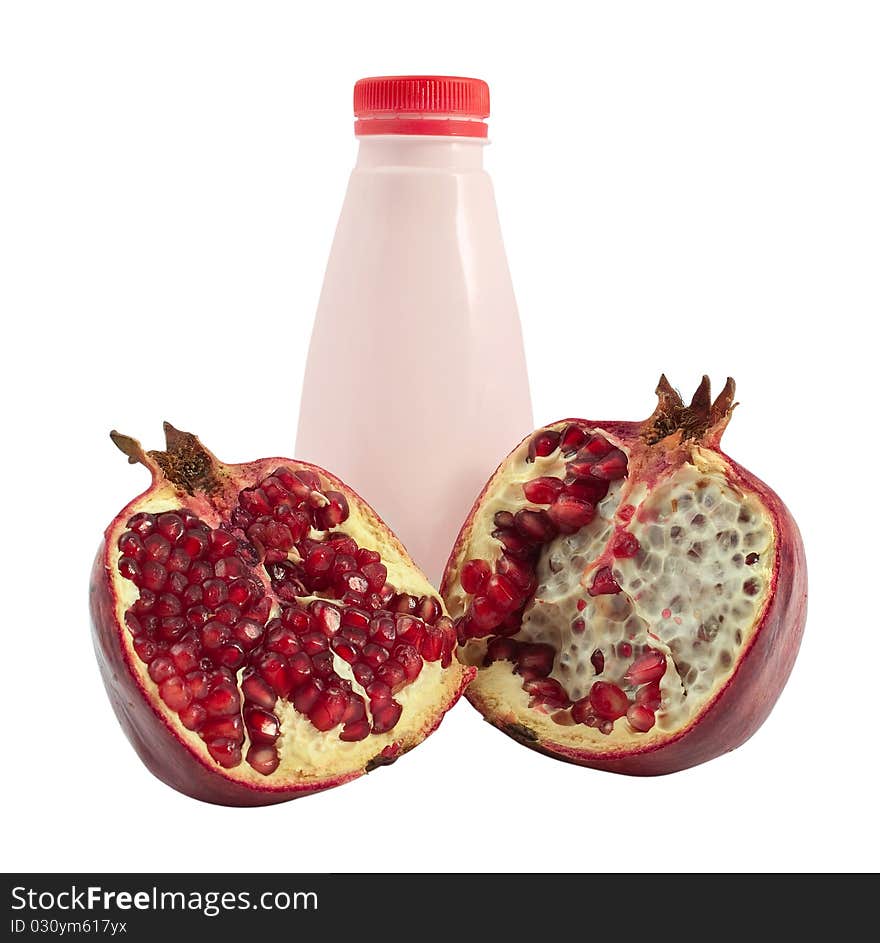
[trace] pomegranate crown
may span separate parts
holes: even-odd
[[[737,404],[734,400],[736,382],[728,376],[725,386],[713,402],[711,398],[711,387],[709,377],[704,375],[688,406],[670,383],[664,373],[655,391],[658,398],[658,404],[651,416],[646,420],[643,435],[648,444],[652,445],[678,433],[682,441],[695,440],[715,445],[719,442]]]
[[[113,430],[109,434],[115,445],[127,456],[130,464],[143,464],[155,476],[159,471],[170,481],[191,496],[197,491],[208,495],[219,489],[217,474],[218,461],[194,434],[178,430],[166,420],[163,424],[166,441],[166,450],[145,451],[138,440]]]

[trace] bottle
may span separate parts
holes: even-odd
[[[512,447],[534,427],[519,318],[501,236],[491,180],[482,167],[489,111],[489,86],[478,79],[437,76],[361,78],[354,87],[355,132],[360,146],[333,242],[313,330],[304,379],[296,454],[333,471],[363,496],[398,535],[412,556],[436,586],[461,524],[487,478]]]

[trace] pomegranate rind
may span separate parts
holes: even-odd
[[[773,557],[768,564],[769,581],[762,608],[729,676],[684,725],[672,731],[653,730],[620,743],[613,737],[599,738],[579,725],[559,725],[545,712],[530,709],[526,699],[511,683],[512,665],[498,662],[480,670],[464,695],[489,722],[520,743],[540,753],[583,766],[631,775],[663,775],[699,764],[737,748],[752,736],[769,714],[790,675],[801,641],[807,612],[807,568],[802,540],[797,526],[786,506],[771,488],[718,449],[719,430],[711,430],[709,450],[698,444],[688,445],[694,461],[706,461],[736,489],[757,499],[771,524]],[[440,590],[453,618],[462,615],[462,590],[457,580],[462,566],[469,558],[485,556],[485,508],[505,483],[510,463],[523,461],[532,433],[503,461],[477,499],[458,536],[446,567]],[[625,449],[643,441],[645,424],[565,419],[544,427],[560,432],[573,422]],[[651,473],[660,479],[667,470],[661,457]],[[677,438],[672,449],[682,447]],[[538,467],[534,475],[546,473]]]
[[[182,793],[207,802],[233,806],[261,806],[290,800],[350,782],[377,767],[391,763],[432,734],[476,673],[455,660],[441,672],[438,662],[426,665],[421,678],[403,693],[404,711],[399,723],[387,734],[373,734],[356,743],[335,742],[321,746],[321,762],[313,768],[281,770],[269,777],[259,775],[244,762],[228,770],[213,762],[199,737],[184,728],[176,714],[165,705],[133,649],[131,636],[122,619],[131,601],[132,587],[118,572],[117,541],[131,516],[143,510],[155,510],[181,503],[209,517],[219,492],[235,493],[246,484],[260,481],[280,465],[311,470],[347,497],[353,517],[383,555],[402,592],[434,593],[397,538],[364,500],[333,475],[315,465],[279,457],[235,465],[217,463],[214,495],[182,494],[153,467],[154,483],[121,511],[107,529],[94,563],[90,584],[90,606],[93,641],[101,676],[115,715],[140,758],[155,776]],[[406,692],[416,689],[423,677],[430,684],[429,674],[434,681],[429,690],[424,680],[417,699],[413,696],[412,710],[406,711]]]

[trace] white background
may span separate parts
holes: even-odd
[[[878,222],[880,218],[877,5],[845,2],[629,3],[207,3],[5,3],[0,18],[0,281],[3,326],[2,648],[5,726],[2,863],[7,870],[455,870],[873,870],[878,866],[877,774],[880,674],[876,599]],[[351,84],[363,74],[441,72],[485,76],[494,92],[489,158],[522,316],[538,422],[569,416],[635,419],[649,414],[660,370],[689,393],[705,370],[719,384],[733,374],[741,402],[725,440],[728,452],[778,490],[802,525],[811,572],[810,616],[799,662],[773,715],[747,746],[699,768],[659,779],[633,779],[567,766],[517,747],[461,704],[430,740],[393,767],[339,789],[278,807],[250,810],[210,807],[179,795],[150,776],[122,736],[105,698],[91,650],[86,603],[89,564],[105,524],[147,482],[143,469],[128,467],[105,433],[116,426],[158,447],[163,417],[194,430],[227,461],[291,452],[306,344],[331,237],[355,150],[350,115]],[[351,828],[373,822],[366,848]]]

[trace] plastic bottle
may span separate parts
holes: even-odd
[[[296,455],[332,470],[373,505],[435,584],[439,579],[457,533],[481,487],[511,447],[533,427],[520,323],[501,236],[491,180],[482,167],[489,109],[489,87],[481,80],[438,76],[364,78],[355,84],[354,102],[359,150],[334,238],[314,326],[304,381]]]

